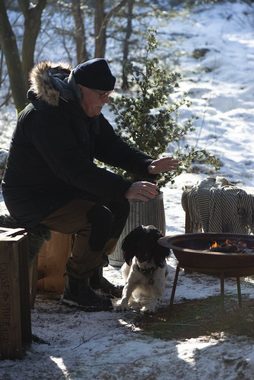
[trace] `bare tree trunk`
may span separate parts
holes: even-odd
[[[95,57],[103,57],[105,56],[106,46],[106,31],[107,25],[112,17],[114,15],[124,6],[127,4],[128,0],[122,0],[106,14],[104,8],[104,0],[96,0],[95,11],[94,27],[95,35],[95,54],[94,52]]]
[[[88,56],[86,46],[86,40],[84,22],[84,17],[83,12],[81,8],[81,5],[80,0],[72,0],[72,14],[74,19],[75,25],[75,35],[76,51],[76,55],[77,63],[79,63],[87,60]]]
[[[1,48],[0,46],[0,89],[5,82],[5,80],[8,74],[4,72],[3,65],[4,67],[4,54]],[[6,88],[6,85],[4,89],[5,91],[5,93],[1,98],[0,108],[5,105],[7,105],[11,97],[11,94],[10,87]]]
[[[104,0],[96,0],[95,15],[94,21],[95,41],[95,49],[94,56],[97,57],[103,57],[105,56],[106,44],[106,27],[103,23],[105,17],[104,6]]]
[[[25,81],[22,68],[22,64],[20,58],[15,36],[8,18],[4,0],[0,0],[0,39],[1,45],[3,50],[8,71],[11,88],[14,101],[16,108],[19,112],[23,108],[26,103],[26,90]]]
[[[36,43],[37,38],[41,28],[41,19],[42,13],[47,3],[47,0],[38,0],[37,5],[31,6],[29,0],[18,0],[19,4],[25,20],[24,25],[24,32],[22,48],[22,64],[25,82],[26,87],[28,88],[28,77],[30,71],[34,65],[34,54]]]
[[[132,32],[132,25],[133,9],[135,0],[128,0],[127,22],[126,30],[126,34],[123,43],[123,52],[122,73],[122,89],[127,91],[128,87],[127,70],[126,72],[128,61],[129,51],[130,39]]]

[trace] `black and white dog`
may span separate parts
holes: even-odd
[[[130,308],[144,312],[155,312],[158,306],[158,303],[164,292],[168,270],[165,258],[170,255],[169,249],[158,244],[158,239],[163,236],[159,230],[153,226],[140,226],[136,228],[127,235],[123,241],[122,248],[125,261],[121,269],[125,283],[122,294],[122,298],[115,303],[115,310],[125,310]]]

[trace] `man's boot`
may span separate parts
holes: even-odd
[[[121,286],[116,286],[111,283],[105,278],[103,276],[103,268],[101,267],[95,270],[90,278],[90,286],[95,290],[100,290],[102,293],[111,297],[121,298],[122,294],[122,291],[123,287]]]
[[[89,278],[79,279],[74,278],[68,275],[67,275],[65,280],[65,284],[64,293],[62,297],[62,303],[72,306],[76,306],[86,311],[108,311],[113,309],[111,301],[107,298],[99,295],[90,287],[89,282]]]

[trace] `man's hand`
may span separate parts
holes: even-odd
[[[144,201],[144,202],[154,198],[158,195],[159,191],[157,185],[153,183],[145,181],[139,181],[133,183],[125,194],[125,197],[129,200],[137,200]]]
[[[149,174],[159,174],[165,172],[171,171],[175,169],[179,166],[179,161],[171,157],[165,157],[152,161],[151,164],[148,166],[148,170]]]

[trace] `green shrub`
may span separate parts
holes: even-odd
[[[190,131],[194,130],[193,123],[193,117],[182,123],[178,122],[179,116],[179,111],[182,106],[190,107],[191,103],[184,96],[179,100],[171,100],[170,95],[174,93],[180,79],[180,74],[169,70],[161,66],[158,59],[154,53],[157,47],[157,41],[155,31],[149,30],[147,38],[147,44],[144,51],[144,55],[139,62],[129,64],[127,68],[130,92],[115,97],[110,106],[115,115],[116,131],[120,136],[130,144],[147,153],[155,159],[165,154],[170,143],[177,142],[183,139]],[[169,181],[173,182],[176,175],[189,168],[194,161],[200,161],[214,165],[217,167],[219,163],[217,159],[211,155],[205,150],[198,150],[186,144],[183,149],[177,149],[174,153],[174,157],[180,160],[181,164],[176,171],[160,175],[158,181],[158,186],[163,186]],[[130,175],[118,169],[118,173],[128,177]]]

